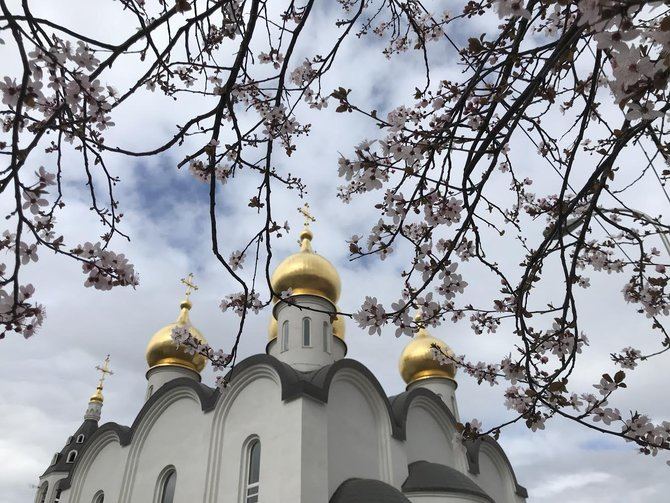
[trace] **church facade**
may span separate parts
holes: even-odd
[[[290,292],[290,297],[275,300],[265,354],[254,355],[234,366],[229,385],[221,391],[200,382],[200,373],[207,362],[201,355],[191,355],[173,342],[171,335],[174,326],[187,326],[192,336],[205,340],[189,321],[190,300],[183,300],[178,320],[155,333],[147,348],[147,396],[131,426],[100,422],[103,382],[109,366],[100,367],[103,376],[80,425],[40,478],[34,503],[448,503],[524,503],[528,493],[517,481],[509,461],[496,440],[486,437],[462,446],[455,426],[459,418],[454,367],[440,365],[432,356],[431,343],[449,352],[448,346],[422,328],[408,344],[400,358],[400,371],[408,386],[404,392],[389,397],[373,374],[362,363],[346,358],[344,319],[335,317],[341,282],[333,265],[311,249],[312,232],[306,227],[301,234],[301,250],[285,259],[274,272],[271,283],[275,292]]]

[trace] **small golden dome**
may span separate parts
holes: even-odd
[[[344,317],[342,316],[337,316],[332,324],[333,335],[341,340],[345,340],[345,333],[346,329]],[[277,337],[278,333],[278,324],[276,319],[272,315],[268,329],[268,340],[271,341]]]
[[[98,386],[95,393],[90,397],[90,402],[94,402],[103,403],[102,387]]]
[[[301,251],[291,255],[282,261],[273,273],[271,280],[272,290],[278,294],[291,288],[293,295],[312,295],[325,298],[335,305],[339,299],[341,288],[341,283],[339,275],[336,269],[328,260],[314,252],[311,245],[312,233],[308,228],[304,228],[300,235]]]
[[[181,311],[177,321],[166,326],[155,333],[149,342],[146,352],[146,359],[150,369],[155,367],[171,365],[184,367],[197,372],[201,372],[207,363],[207,359],[203,356],[198,354],[191,355],[186,351],[184,346],[177,347],[172,338],[172,329],[176,326],[189,326],[189,331],[190,335],[205,344],[206,341],[202,334],[195,328],[191,324],[189,318],[189,311],[193,304],[188,300],[184,300],[180,305]]]
[[[454,356],[454,353],[448,345],[443,341],[430,335],[425,328],[421,328],[415,336],[412,341],[407,344],[400,357],[399,366],[400,373],[403,379],[408,385],[419,380],[436,377],[446,378],[454,380],[456,372],[456,366],[452,361],[445,365],[441,365],[433,356],[431,345],[436,344],[446,355]]]

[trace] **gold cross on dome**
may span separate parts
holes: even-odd
[[[186,294],[185,295],[187,299],[188,300],[192,291],[196,291],[198,290],[198,286],[194,284],[193,277],[193,273],[189,273],[189,274],[186,278],[182,278],[181,281],[183,284],[187,286]]]
[[[309,211],[309,204],[307,203],[306,202],[302,208],[298,208],[298,212],[302,214],[303,215],[305,219],[304,224],[305,228],[309,226],[310,222],[315,222],[316,218],[311,215]]]
[[[102,366],[98,365],[95,367],[101,374],[99,381],[98,388],[102,388],[103,383],[107,375],[113,375],[114,373],[109,366],[110,355],[108,354],[105,359]]]

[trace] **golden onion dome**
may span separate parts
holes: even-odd
[[[103,397],[102,390],[102,386],[98,386],[95,393],[90,397],[90,402],[94,402],[103,403],[104,398]]]
[[[341,283],[339,275],[336,269],[328,260],[314,252],[311,245],[313,234],[308,228],[304,228],[300,235],[301,250],[291,255],[282,261],[273,273],[271,280],[273,291],[279,294],[290,289],[294,295],[314,295],[325,299],[336,305],[340,295]]]
[[[341,340],[345,340],[345,333],[346,329],[344,317],[342,316],[336,316],[332,324],[333,335]],[[276,319],[272,315],[268,329],[268,340],[271,341],[277,337],[278,333],[278,324]]]
[[[189,312],[192,306],[190,300],[183,300],[180,305],[181,311],[176,322],[167,325],[155,333],[149,342],[146,352],[146,359],[150,369],[155,367],[172,365],[186,368],[200,373],[208,362],[204,356],[197,354],[192,355],[187,352],[184,346],[177,347],[172,338],[172,331],[175,326],[188,326],[190,335],[204,344],[206,341],[202,334],[194,327],[190,324]]]
[[[443,341],[430,335],[425,328],[420,328],[418,332],[414,337],[412,341],[407,344],[400,357],[399,364],[400,373],[403,379],[408,385],[419,380],[436,377],[454,380],[456,372],[456,365],[452,362],[443,365],[437,360],[433,356],[432,344],[436,344],[445,355],[454,356],[454,353],[448,345]]]

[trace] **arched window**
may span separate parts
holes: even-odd
[[[77,455],[77,451],[73,450],[68,453],[66,461],[68,463],[73,463],[75,460]]]
[[[328,353],[330,352],[330,328],[328,322],[324,321],[323,324],[323,350]]]
[[[283,322],[282,327],[281,351],[287,351],[288,349],[289,344],[288,340],[289,332],[289,327],[288,320],[287,320]]]
[[[45,503],[48,490],[48,482],[44,482],[40,490],[38,499],[38,503]]]
[[[259,499],[259,485],[260,463],[261,447],[259,439],[255,438],[247,446],[246,454],[245,493],[244,503],[258,503]]]
[[[85,438],[85,435],[81,434],[77,436],[76,443],[80,444],[84,442]]]
[[[160,495],[158,499],[158,503],[173,503],[174,499],[176,484],[176,472],[174,469],[170,469],[162,475],[162,482],[160,485]]]
[[[104,495],[103,491],[98,491],[95,495],[92,501],[94,503],[104,503]]]
[[[52,465],[56,463],[58,461],[59,453],[55,453],[52,459],[51,464]]]
[[[311,347],[311,322],[310,318],[303,318],[302,323],[303,343],[303,347]]]

